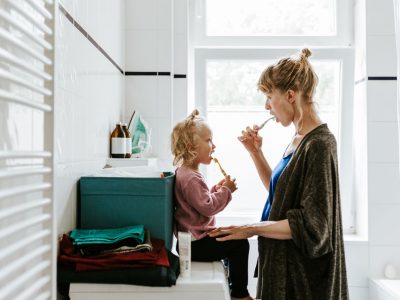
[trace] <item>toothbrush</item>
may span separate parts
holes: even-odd
[[[269,121],[275,119],[275,117],[271,117],[269,118],[265,121],[258,127],[258,131],[262,129]]]
[[[213,157],[215,158],[212,158],[215,163],[217,163],[220,169],[220,170],[224,177],[227,177],[228,176],[224,169],[222,167],[217,158]]]

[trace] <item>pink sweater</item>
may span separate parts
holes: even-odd
[[[214,185],[210,191],[201,173],[192,170],[183,166],[176,170],[175,192],[176,202],[176,208],[174,216],[175,222],[175,233],[177,236],[177,231],[190,232],[195,239],[200,239],[205,236],[207,232],[215,227],[215,214],[223,210],[231,200],[232,196],[230,190],[223,185],[217,192]]]

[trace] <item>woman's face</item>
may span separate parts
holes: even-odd
[[[211,156],[214,151],[216,147],[213,143],[212,138],[212,133],[208,126],[204,125],[199,128],[198,127],[196,146],[197,156],[195,160],[195,163],[200,164],[210,164],[212,160],[212,156]]]
[[[270,111],[271,115],[275,116],[276,122],[280,122],[284,127],[289,126],[293,122],[294,116],[294,103],[292,100],[292,96],[291,91],[283,92],[278,89],[272,89],[270,92],[266,93],[266,101],[265,106],[266,110]]]

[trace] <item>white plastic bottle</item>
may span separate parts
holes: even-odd
[[[185,277],[190,277],[191,271],[191,234],[186,232],[178,232],[179,253],[180,269],[180,276]]]

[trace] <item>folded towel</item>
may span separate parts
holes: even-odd
[[[144,239],[144,225],[135,225],[126,227],[111,229],[75,229],[71,231],[70,236],[74,245],[79,246],[93,244],[114,244],[119,242],[125,239],[131,238],[139,244],[143,243]]]

